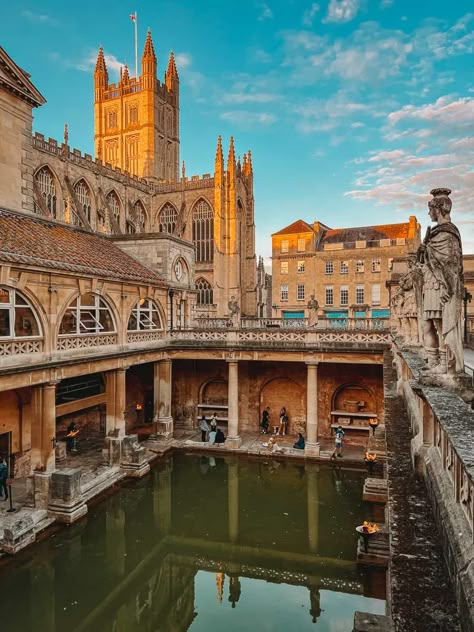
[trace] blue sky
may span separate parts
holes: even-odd
[[[91,154],[93,149],[93,103],[92,74],[99,43],[105,48],[111,81],[115,80],[123,62],[134,68],[133,24],[128,14],[138,11],[140,56],[147,27],[151,28],[162,79],[170,50],[175,52],[181,83],[181,156],[186,162],[188,175],[212,172],[217,134],[222,134],[226,149],[230,134],[235,136],[237,154],[252,149],[254,165],[258,254],[271,255],[270,234],[299,218],[311,222],[318,219],[333,227],[400,221],[415,213],[426,227],[428,190],[443,185],[453,189],[453,220],[463,232],[465,252],[474,252],[474,82],[473,78],[474,8],[472,0],[416,2],[405,0],[246,0],[225,3],[217,0],[155,1],[150,0],[67,3],[59,0],[32,1],[3,6],[0,43],[28,73],[49,102],[35,112],[34,129],[61,140],[64,122],[69,122],[70,144]]]

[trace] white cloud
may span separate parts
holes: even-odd
[[[258,19],[261,21],[269,19],[273,19],[274,17],[273,11],[267,3],[264,2],[258,5],[258,6],[261,12],[260,15]]]
[[[262,113],[240,110],[224,112],[220,115],[221,119],[229,122],[242,129],[249,129],[258,126],[270,126],[277,120],[275,114],[260,112]]]
[[[267,52],[261,48],[257,48],[250,52],[253,58],[253,60],[259,63],[270,63],[272,59],[271,55]]]
[[[95,67],[97,59],[97,53],[91,50],[85,57],[84,59],[78,62],[74,62],[66,59],[62,61],[66,67],[72,67],[78,70],[86,72],[92,72]],[[108,72],[114,74],[118,77],[120,74],[120,69],[126,65],[125,62],[118,60],[118,58],[111,54],[104,51],[104,58]]]
[[[20,14],[23,17],[32,22],[38,23],[47,24],[51,26],[56,26],[59,24],[57,20],[46,14],[38,13],[33,12],[28,10],[22,10]]]
[[[359,0],[330,0],[326,17],[324,21],[327,22],[336,22],[341,23],[348,22],[354,19],[358,12],[360,7]]]
[[[225,103],[243,104],[244,103],[266,103],[274,101],[278,98],[278,95],[269,93],[258,92],[252,93],[239,92],[239,93],[234,92],[225,94],[222,98],[222,102]]]
[[[305,11],[303,15],[302,22],[304,26],[311,27],[313,23],[314,18],[319,11],[321,6],[317,3],[312,3],[312,5],[306,10]]]
[[[474,98],[468,97],[455,100],[449,96],[442,96],[434,103],[418,106],[408,105],[395,112],[390,113],[388,117],[389,123],[393,125],[405,120],[419,121],[436,123],[442,125],[453,125],[458,126],[471,125],[474,118]]]
[[[380,8],[383,9],[384,9],[388,8],[392,6],[394,2],[394,0],[381,0],[380,4]]]
[[[175,61],[177,66],[178,72],[187,68],[192,65],[192,58],[190,54],[185,52],[181,52],[183,53],[177,53],[175,56]]]

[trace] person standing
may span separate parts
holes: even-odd
[[[214,431],[214,433],[217,429],[217,415],[215,411],[212,416],[210,421],[210,425],[211,431]]]
[[[74,421],[73,420],[67,428],[66,442],[67,450],[70,451],[77,451],[76,444],[77,441],[76,436],[80,432],[76,428]]]
[[[285,407],[282,407],[280,413],[280,425],[278,434],[285,435],[286,433],[288,421],[288,416]]]
[[[331,459],[335,456],[342,458],[342,448],[344,433],[345,435],[343,428],[339,425],[335,432],[335,451],[332,456]]]
[[[201,419],[200,426],[201,434],[201,438],[202,442],[207,442],[207,433],[209,432],[210,428],[205,416],[203,415]]]
[[[262,414],[261,422],[262,434],[267,434],[269,429],[270,421],[270,407],[267,406],[264,410]]]
[[[7,478],[8,480],[8,467],[4,459],[0,457],[0,495],[3,493],[5,497],[4,500],[7,500],[9,496],[8,495]]]

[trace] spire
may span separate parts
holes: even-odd
[[[96,63],[95,72],[98,73],[103,73],[107,74],[107,70],[102,46],[100,46],[99,49]]]
[[[223,163],[222,139],[220,135],[219,134],[218,138],[215,161],[216,169],[217,170],[218,165],[222,167]]]
[[[69,134],[68,131],[68,125],[66,122],[64,125],[64,145],[68,145]]]
[[[128,67],[126,64],[123,69],[122,78],[122,83],[129,83],[130,80]]]
[[[186,176],[185,162],[183,159],[182,164],[182,179],[185,180]]]
[[[156,57],[152,40],[151,33],[150,29],[148,29],[143,53],[142,57],[142,61],[146,58],[155,60],[156,62]]]
[[[248,175],[248,174],[247,155],[244,153],[243,157],[242,172],[244,175],[244,176]]]
[[[227,164],[227,170],[229,171],[234,169],[235,167],[235,157],[234,144],[234,140],[232,136],[230,138],[229,150]]]
[[[249,175],[252,174],[253,174],[253,170],[252,161],[251,150],[249,150],[248,153],[248,167]]]
[[[177,82],[179,82],[179,79],[177,70],[173,51],[171,51],[170,54],[168,65],[165,75],[165,83],[168,91],[175,91],[177,87]]]

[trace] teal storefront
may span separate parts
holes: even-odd
[[[282,311],[282,317],[285,319],[304,319],[305,315],[304,310],[299,310],[301,311]]]

